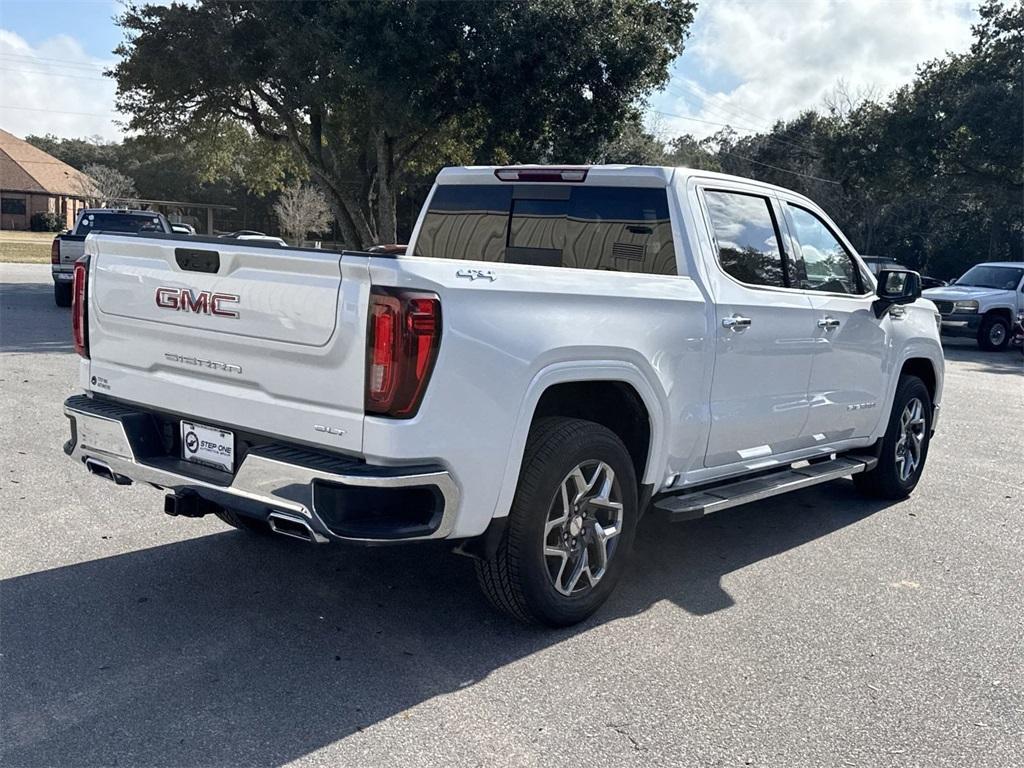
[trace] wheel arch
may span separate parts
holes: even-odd
[[[540,418],[556,416],[584,419],[600,424],[615,433],[623,442],[632,459],[638,483],[644,475],[650,454],[651,430],[650,414],[640,395],[632,385],[626,382],[611,380],[565,381],[550,385],[543,392],[535,407],[530,426]]]
[[[891,367],[887,366],[888,380],[877,424],[871,434],[872,439],[880,439],[884,434],[901,376],[908,374],[917,376],[923,380],[930,393],[934,406],[941,403],[944,384],[944,359],[941,344],[938,338],[929,338],[921,336],[907,340],[893,360]]]
[[[641,485],[651,485],[657,483],[665,463],[667,397],[635,364],[619,361],[594,361],[550,364],[535,375],[525,393],[516,421],[496,506],[492,516],[496,518],[506,516],[511,506],[530,428],[537,417],[560,415],[589,419],[608,427],[622,438],[638,469],[637,482]],[[630,424],[627,415],[601,413],[604,408],[624,407],[630,408],[629,414],[646,420],[646,428]],[[575,403],[574,398],[588,395],[599,399],[597,403]]]
[[[998,306],[987,309],[986,311],[982,313],[982,318],[995,317],[1001,317],[1012,323],[1014,318],[1012,308],[1007,305],[1005,306]]]
[[[900,377],[907,375],[915,376],[922,380],[928,390],[931,399],[934,404],[937,392],[938,379],[935,367],[931,359],[924,357],[910,357],[904,361],[900,371]]]

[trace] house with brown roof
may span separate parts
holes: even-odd
[[[90,177],[8,132],[0,129],[0,230],[29,230],[33,214],[40,212],[50,212],[59,214],[66,228],[72,227],[78,211],[86,207],[94,186]]]

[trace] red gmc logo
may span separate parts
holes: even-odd
[[[194,292],[186,288],[158,287],[156,291],[156,303],[158,307],[166,309],[231,318],[238,318],[239,314],[236,310],[223,308],[223,304],[237,304],[241,301],[238,295],[205,291]]]

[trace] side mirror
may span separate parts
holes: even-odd
[[[872,304],[876,317],[881,318],[893,305],[903,305],[912,303],[921,297],[921,282],[919,273],[904,269],[883,269],[878,273],[876,292],[877,300]]]

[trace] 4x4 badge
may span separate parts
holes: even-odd
[[[470,279],[472,281],[479,279],[485,279],[489,281],[495,281],[496,277],[493,271],[489,270],[473,269],[459,269],[456,273],[457,277]]]

